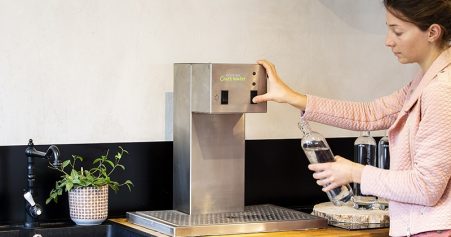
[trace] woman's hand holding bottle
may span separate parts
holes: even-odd
[[[315,164],[311,164],[307,167],[314,172],[313,176],[317,181],[317,185],[324,186],[323,191],[326,192],[346,184],[353,182],[360,183],[361,174],[364,167],[363,165],[350,161],[344,158],[339,156],[335,156],[335,162],[319,163]]]

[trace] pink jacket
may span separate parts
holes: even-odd
[[[390,148],[390,170],[379,169],[371,166],[365,166],[362,174],[361,183],[362,193],[379,196],[389,199],[390,231],[390,236],[404,236],[432,230],[451,229],[451,184],[450,180],[451,172],[451,48],[439,55],[425,74],[421,75],[399,91],[371,102],[355,102],[339,101],[311,96],[307,96],[307,107],[304,115],[306,119],[351,130],[377,130],[388,129]]]

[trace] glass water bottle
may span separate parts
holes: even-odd
[[[376,143],[375,139],[371,136],[369,131],[365,131],[360,133],[362,134],[355,140],[354,145],[354,162],[364,165],[369,165],[376,166]],[[360,184],[356,183],[354,183],[354,191],[357,197],[358,196],[362,196],[360,188]]]
[[[382,169],[386,169],[388,170],[390,166],[390,162],[389,145],[388,137],[385,135],[379,140],[378,145],[378,150],[377,167]]]
[[[376,166],[376,143],[375,139],[371,136],[369,131],[363,131],[359,137],[355,140],[354,145],[354,162],[364,165]],[[361,188],[359,183],[353,183],[353,189],[355,193],[354,202],[354,207],[359,209],[360,208],[366,209],[370,208],[376,202],[376,197],[367,195],[362,195]]]
[[[304,120],[301,113],[300,121],[298,125],[304,136],[301,141],[303,151],[304,151],[310,163],[317,163],[334,162],[335,160],[334,156],[331,150],[324,137],[320,134],[311,130],[307,121]],[[353,192],[349,184],[347,184],[327,192],[327,196],[334,205],[340,206],[349,201],[350,201],[353,196]]]
[[[389,142],[387,135],[385,135],[379,140],[378,145],[377,166],[379,168],[388,170],[390,166]],[[384,198],[378,196],[377,201],[379,208],[380,209],[384,210],[388,209],[388,200]]]

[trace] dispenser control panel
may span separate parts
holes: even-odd
[[[258,95],[265,94],[267,90],[267,77],[265,69],[261,65],[255,64],[192,64],[192,95],[193,99],[192,108],[193,112],[218,114],[225,113],[265,113],[267,110],[267,102],[257,103],[253,103],[252,98]]]

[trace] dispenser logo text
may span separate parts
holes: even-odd
[[[225,74],[227,75],[222,75],[220,76],[220,80],[221,82],[228,81],[245,81],[246,79],[247,78],[238,74]]]

